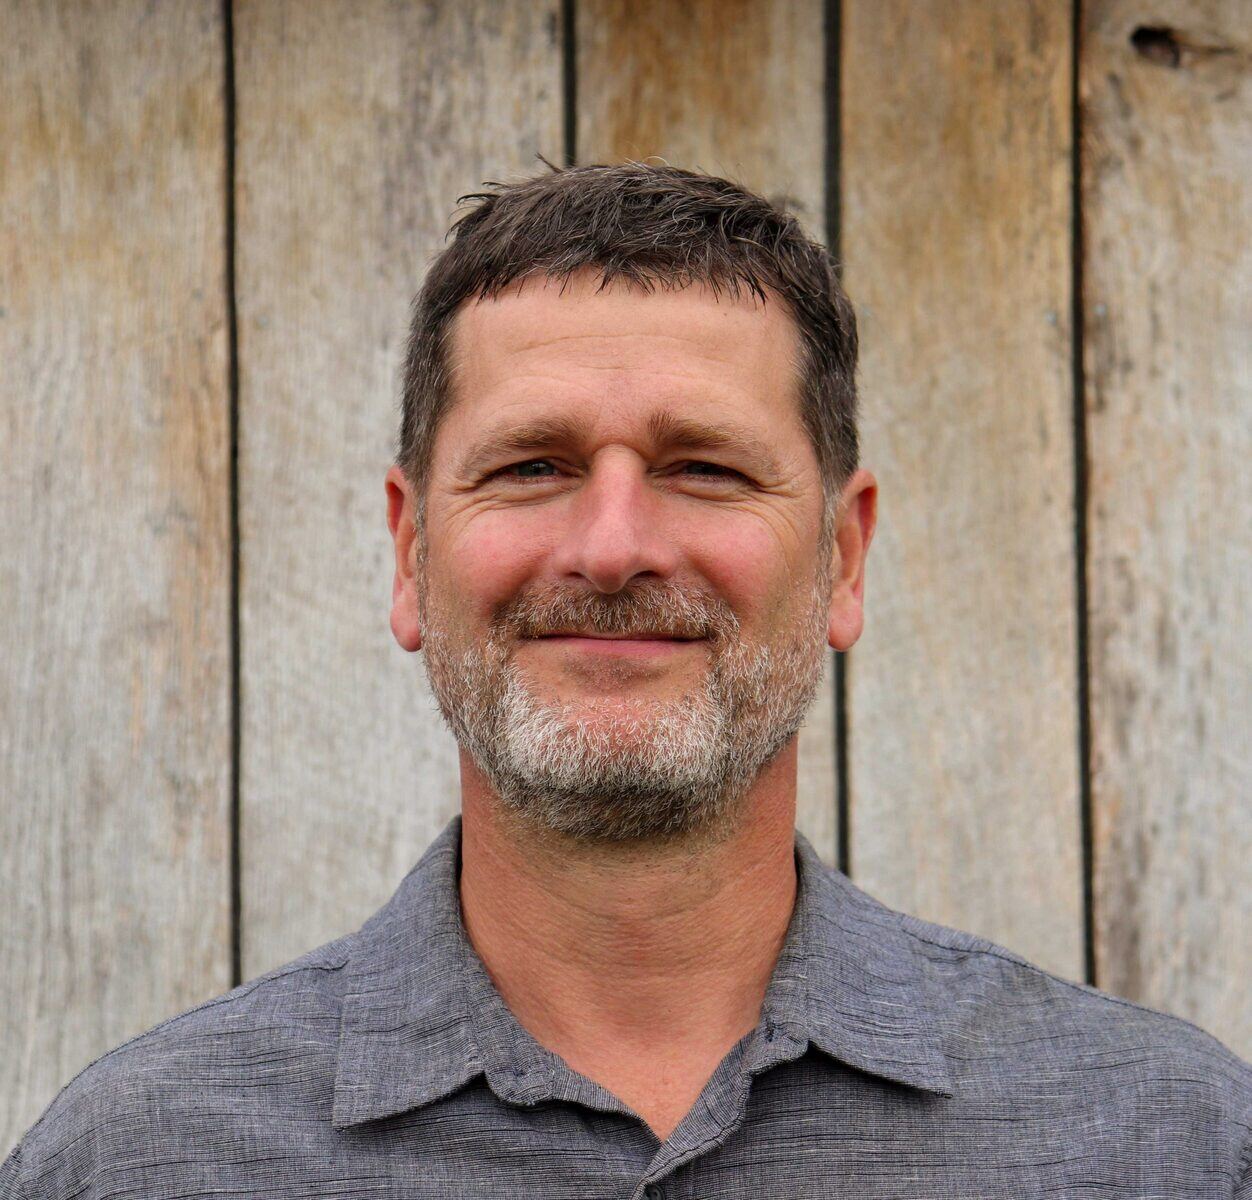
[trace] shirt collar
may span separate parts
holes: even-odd
[[[464,932],[458,892],[461,818],[453,818],[401,883],[394,895],[351,939],[340,1032],[332,1120],[337,1129],[393,1115],[444,1097],[481,1073],[502,1100],[525,1104],[553,1097],[553,1055],[538,1044],[511,1015]],[[744,1066],[754,1073],[799,1052],[810,1042],[841,1062],[880,1077],[945,1096],[953,1095],[950,1071],[936,1037],[923,955],[901,925],[901,914],[882,905],[823,862],[807,839],[797,831],[795,838],[798,885],[796,907],[763,1003],[760,1028],[767,1033],[750,1047]]]
[[[762,1023],[775,1023],[796,1039],[806,1039],[833,1058],[871,1074],[943,1096],[953,1096],[953,1080],[938,1038],[937,1003],[927,972],[927,961],[914,939],[902,927],[902,916],[855,886],[844,874],[824,863],[810,842],[797,830],[795,837],[798,889],[795,913],[763,1004]]]

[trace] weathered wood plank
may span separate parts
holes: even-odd
[[[0,1146],[7,1150],[76,1071],[113,1045],[230,986],[229,400],[225,316],[223,41],[217,0],[158,6],[125,0],[105,6],[5,1],[0,8],[0,507],[6,518],[0,565],[6,631],[0,641],[0,1060]]]
[[[825,241],[823,5],[817,0],[701,0],[676,6],[663,0],[583,0],[577,8],[577,158],[583,163],[620,161],[657,155],[674,165],[733,178],[789,207],[813,237]],[[837,843],[836,771],[832,653],[819,693],[800,736],[797,823],[828,862],[835,863]]]
[[[1252,8],[1240,0],[1155,3],[1145,26],[1143,5],[1097,0],[1087,5],[1081,47],[1085,253],[1085,353],[1089,462],[1091,654],[1096,958],[1100,986],[1191,1019],[1245,1056],[1252,1054],[1252,892],[1248,884],[1252,845],[1252,761],[1247,746],[1252,697],[1252,472]]]
[[[398,414],[399,370],[411,299],[443,239],[457,195],[480,189],[483,180],[544,169],[535,154],[560,162],[562,145],[560,25],[557,0],[440,4],[266,2],[240,2],[235,13],[238,114],[238,275],[242,580],[242,946],[245,978],[355,927],[383,901],[460,803],[455,748],[434,707],[419,660],[398,649],[388,627],[393,562],[383,486]]]
[[[903,0],[844,0],[842,79],[843,248],[850,294],[861,314],[865,461],[880,481],[880,523],[868,563],[866,632],[849,661],[851,870],[860,884],[894,905],[933,920],[982,933],[1071,978],[1083,975],[1080,780],[1077,715],[1070,286],[1070,30],[1067,4],[978,0],[922,5]]]

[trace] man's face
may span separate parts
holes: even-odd
[[[823,499],[816,457],[801,423],[796,389],[797,331],[778,298],[765,305],[703,287],[650,293],[583,273],[561,285],[545,276],[529,279],[499,298],[462,306],[453,336],[453,396],[433,446],[424,542],[413,546],[411,586],[398,573],[393,628],[409,649],[422,644],[432,689],[459,742],[507,806],[549,829],[585,840],[628,842],[727,828],[749,783],[796,733],[819,681],[830,616],[832,552],[818,545]],[[388,480],[412,517],[412,498],[395,468]]]

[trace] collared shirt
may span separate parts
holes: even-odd
[[[1054,976],[989,941],[896,912],[863,893],[796,834],[797,901],[756,1028],[729,1050],[689,1112],[663,1144],[627,1105],[534,1040],[508,1010],[464,932],[458,898],[460,817],[446,827],[385,906],[359,930],[154,1028],[101,1057],[63,1089],[0,1170],[2,1200],[228,1197],[541,1197],[545,1200],[797,1200],[801,1198],[1188,1197],[1252,1199],[1252,1068],[1207,1033],[1184,1021]]]

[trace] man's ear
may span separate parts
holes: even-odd
[[[841,494],[833,543],[831,568],[832,590],[829,613],[828,645],[845,652],[858,640],[863,628],[863,594],[866,555],[875,530],[877,511],[877,485],[875,477],[867,470],[859,469],[850,477]]]
[[[417,533],[415,522],[415,497],[408,481],[398,464],[388,470],[385,480],[387,499],[387,523],[393,539],[395,554],[395,572],[393,582],[393,597],[390,621],[393,634],[401,647],[410,652],[420,649],[422,642],[418,603],[416,573]]]

